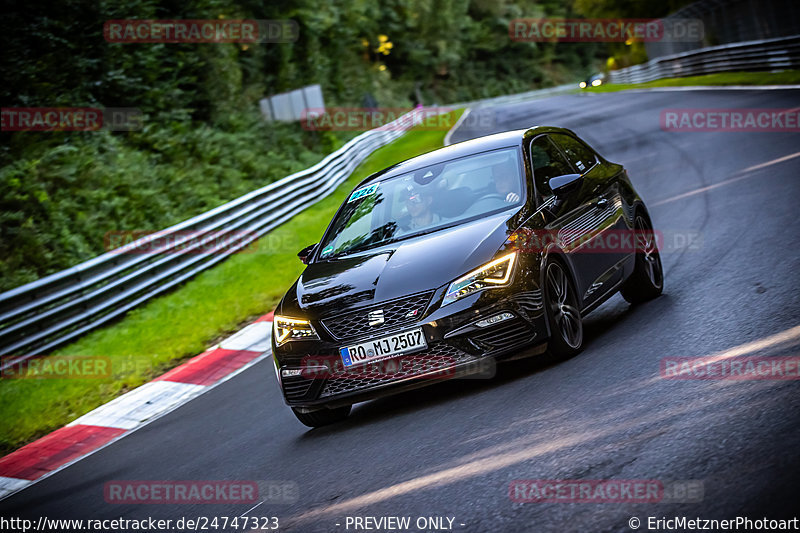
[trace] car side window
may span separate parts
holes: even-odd
[[[566,155],[569,161],[577,171],[582,174],[586,172],[596,164],[597,160],[596,156],[592,150],[576,139],[566,134],[552,134],[551,139],[555,144],[559,146]]]
[[[575,173],[561,153],[553,144],[546,135],[541,135],[533,140],[530,147],[534,179],[537,191],[544,197],[552,195],[552,192],[548,183],[551,178],[563,175]]]

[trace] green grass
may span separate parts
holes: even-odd
[[[117,396],[150,380],[237,330],[246,323],[271,310],[304,268],[295,255],[302,247],[318,240],[338,207],[350,191],[366,176],[394,163],[441,147],[446,131],[421,129],[412,131],[370,155],[334,193],[298,215],[259,241],[252,251],[237,254],[173,292],[131,312],[119,322],[90,334],[59,351],[54,355],[108,357],[112,377],[99,379],[0,379],[0,452],[5,453],[56,429]],[[453,125],[461,111],[455,111],[448,122]]]
[[[587,88],[580,91],[603,93],[608,92],[613,92],[631,89],[684,86],[723,85],[775,85],[796,84],[800,83],[800,70],[788,70],[774,73],[766,72],[730,72],[679,78],[669,78],[638,84],[609,84]]]

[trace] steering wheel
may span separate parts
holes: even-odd
[[[492,193],[485,195],[478,199],[478,202],[488,200],[499,200],[503,202],[505,202],[505,197],[497,193]]]
[[[503,196],[495,193],[491,193],[481,197],[477,200],[466,210],[464,214],[474,215],[498,208],[502,206],[507,205]]]

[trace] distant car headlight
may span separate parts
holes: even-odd
[[[484,289],[506,285],[509,281],[517,252],[513,252],[502,257],[492,261],[483,266],[451,283],[447,290],[443,301],[442,306],[447,305]]]
[[[587,85],[585,81],[581,81],[579,84],[579,87],[583,89],[584,87],[585,89]]]
[[[596,79],[592,81],[592,86],[598,86],[602,84],[602,80],[600,79]]]
[[[276,315],[273,322],[273,335],[278,346],[290,341],[297,340],[320,340],[311,323],[307,320],[284,317]]]

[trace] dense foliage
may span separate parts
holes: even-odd
[[[362,105],[367,94],[385,106],[444,103],[498,95],[579,79],[604,61],[599,44],[514,43],[508,36],[509,20],[520,17],[577,16],[560,1],[464,0],[354,0],[350,1],[160,0],[65,0],[58,2],[6,2],[2,23],[2,107],[135,107],[143,111],[145,127],[139,132],[66,133],[2,132],[0,165],[0,290],[5,290],[87,259],[103,251],[103,236],[107,231],[160,229],[305,167],[340,144],[346,135],[305,131],[298,124],[264,124],[257,115],[257,99],[317,82],[322,86],[327,105]],[[103,23],[109,19],[295,19],[300,29],[297,42],[278,44],[110,44],[103,38]]]

